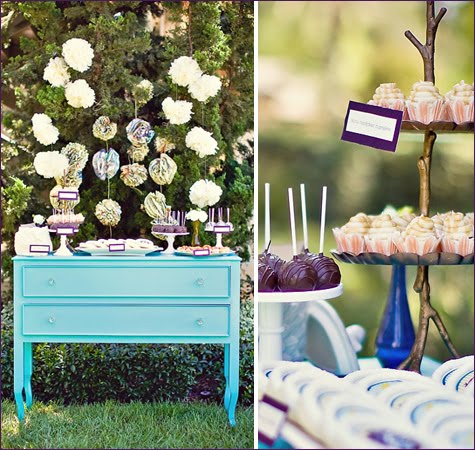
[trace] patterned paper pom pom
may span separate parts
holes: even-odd
[[[136,118],[129,123],[126,128],[127,137],[132,144],[136,146],[140,146],[148,143],[153,139],[154,133],[149,123],[141,119]]]
[[[127,186],[132,187],[136,187],[140,185],[146,181],[147,177],[147,172],[146,167],[140,164],[135,163],[133,164],[125,165],[121,167],[121,173],[120,178]]]
[[[121,208],[119,204],[115,201],[110,199],[105,199],[97,204],[95,210],[95,214],[98,219],[103,225],[108,226],[114,227],[119,223],[121,216]]]

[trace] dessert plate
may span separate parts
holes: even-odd
[[[258,299],[259,303],[276,303],[280,302],[295,303],[329,299],[340,296],[343,292],[343,286],[341,283],[334,288],[310,291],[288,292],[259,292]]]
[[[114,250],[110,251],[106,248],[82,248],[76,247],[75,250],[80,254],[88,254],[92,256],[145,256],[151,253],[159,252],[164,249],[161,247],[155,246],[152,248],[137,248],[121,250]]]
[[[214,253],[207,255],[196,255],[192,253],[175,250],[175,255],[193,257],[200,257],[198,258],[205,257],[215,257],[228,256],[235,255],[235,251],[232,251],[224,253]]]

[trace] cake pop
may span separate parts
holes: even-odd
[[[278,277],[277,273],[273,270],[266,264],[258,264],[258,292],[275,292],[278,288]]]
[[[270,240],[267,247],[263,253],[259,254],[258,259],[258,263],[268,265],[274,272],[278,273],[285,262],[277,255],[270,253],[269,250],[271,244]]]
[[[278,281],[280,290],[284,292],[303,291],[310,291],[314,289],[317,281],[317,275],[314,269],[307,263],[299,259],[296,254],[293,259],[283,264],[278,274]]]
[[[341,276],[339,268],[332,258],[327,257],[323,255],[324,234],[326,214],[326,202],[327,188],[325,185],[322,190],[322,207],[321,214],[320,237],[320,243],[319,254],[314,254],[308,250],[308,242],[306,236],[307,232],[306,227],[305,194],[304,186],[301,184],[302,208],[303,214],[304,229],[304,240],[305,250],[299,255],[299,259],[312,266],[316,273],[317,279],[314,289],[316,290],[333,288],[339,285],[341,280]]]
[[[315,270],[308,264],[298,258],[296,241],[295,220],[293,197],[293,191],[291,187],[288,189],[289,209],[292,241],[293,259],[283,264],[278,273],[279,286],[280,290],[285,292],[300,291],[310,291],[314,289],[317,280]]]

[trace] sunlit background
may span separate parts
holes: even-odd
[[[358,212],[377,214],[387,205],[418,207],[419,178],[416,163],[422,151],[423,134],[401,134],[396,154],[385,152],[340,141],[344,118],[349,100],[365,102],[371,99],[375,88],[382,82],[395,82],[407,96],[413,83],[423,78],[422,60],[417,50],[404,36],[404,31],[410,29],[421,41],[425,41],[425,2],[279,2],[259,2],[259,249],[264,248],[264,182],[271,183],[271,228],[272,250],[288,258],[290,238],[286,191],[291,186],[297,195],[299,183],[306,183],[311,251],[318,252],[318,244],[321,186],[328,185],[328,200],[325,253],[336,246],[330,228],[341,225]],[[465,212],[473,211],[474,196],[473,187],[474,143],[472,134],[439,134],[433,154],[431,213],[453,210]],[[367,329],[368,337],[363,354],[374,355],[374,341],[387,296],[391,272],[388,266],[357,266],[340,263],[345,294],[332,302],[346,324],[359,323]],[[439,27],[436,42],[436,84],[443,95],[460,81],[473,82],[473,2],[462,2],[436,2],[436,9],[445,6],[449,9]],[[473,354],[473,266],[430,268],[431,301],[441,314],[456,346],[462,354]],[[426,354],[444,361],[450,357],[432,324]],[[413,320],[417,323],[419,301],[412,288],[416,268],[409,267],[407,273],[408,296]],[[302,240],[301,223],[298,219],[298,239]]]

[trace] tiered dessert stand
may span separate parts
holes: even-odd
[[[223,248],[222,241],[222,234],[228,234],[233,232],[233,226],[230,221],[229,212],[229,207],[227,210],[227,223],[222,220],[223,215],[222,213],[222,209],[217,209],[220,211],[219,214],[218,222],[214,222],[214,214],[215,212],[213,207],[212,212],[212,216],[210,221],[205,228],[205,232],[214,233],[216,236],[216,248]]]
[[[173,233],[153,232],[152,230],[151,234],[155,237],[159,239],[163,236],[166,238],[167,244],[168,244],[166,249],[161,253],[166,254],[171,254],[175,253],[174,243],[176,235],[177,236],[184,236],[189,234],[188,232],[186,233]]]
[[[434,322],[442,339],[450,352],[455,358],[459,357],[440,316],[430,301],[429,265],[452,265],[473,264],[473,254],[466,257],[448,253],[434,253],[420,257],[413,254],[399,254],[388,256],[368,253],[356,256],[344,253],[332,252],[338,260],[346,263],[388,265],[392,265],[392,281],[387,303],[376,341],[376,354],[385,366],[420,372],[420,367],[426,343],[430,319]],[[451,122],[433,122],[428,125],[413,121],[403,121],[401,130],[407,132],[424,133],[423,153],[418,160],[418,167],[420,179],[419,207],[421,215],[429,216],[430,196],[430,174],[432,153],[438,133],[469,132],[473,133],[474,127],[473,122],[458,124]],[[436,32],[440,22],[447,10],[442,7],[436,16],[434,1],[427,1],[426,23],[426,42],[423,46],[409,30],[404,35],[414,44],[421,54],[424,66],[424,81],[432,81],[435,85],[434,61]],[[407,265],[417,265],[417,274],[413,288],[419,295],[420,304],[419,323],[415,336],[408,306],[405,279]]]

